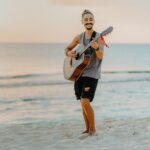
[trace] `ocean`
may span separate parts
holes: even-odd
[[[63,76],[64,49],[67,44],[11,44],[1,43],[0,46],[0,125],[21,124],[50,124],[79,121],[83,120],[81,110],[80,103],[75,98],[73,86],[73,82],[65,80]],[[100,121],[110,119],[140,118],[150,116],[150,45],[138,44],[110,44],[109,48],[105,48],[104,57],[102,64],[102,74],[97,89],[94,100],[92,104],[94,108],[96,121]]]

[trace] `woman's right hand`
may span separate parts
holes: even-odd
[[[77,55],[76,51],[70,50],[72,51],[68,51],[67,55],[72,58],[76,58],[77,56]]]

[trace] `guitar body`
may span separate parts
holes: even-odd
[[[91,60],[91,56],[90,55],[86,55],[85,54],[81,55],[77,60],[75,58],[71,58],[67,56],[66,57],[64,61],[64,63],[63,70],[65,79],[73,81],[76,81],[80,76],[84,70],[89,64]],[[78,53],[80,53],[82,48],[81,46],[75,51]]]

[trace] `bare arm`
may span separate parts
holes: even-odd
[[[65,52],[66,56],[73,57],[75,58],[77,55],[75,52],[76,51],[72,51],[73,49],[74,48],[79,44],[80,40],[80,38],[78,34],[72,41],[65,49]]]
[[[96,55],[100,60],[104,57],[103,56],[104,51],[103,53],[104,49],[104,43],[102,39],[100,37],[98,41],[99,47],[100,48],[96,51]]]
[[[93,49],[94,47],[97,58],[101,60],[103,57],[104,43],[104,42],[100,37],[97,42],[95,42],[91,45]]]

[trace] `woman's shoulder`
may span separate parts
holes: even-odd
[[[82,32],[78,34],[77,33],[76,37],[75,37],[79,44],[84,34],[84,32]]]

